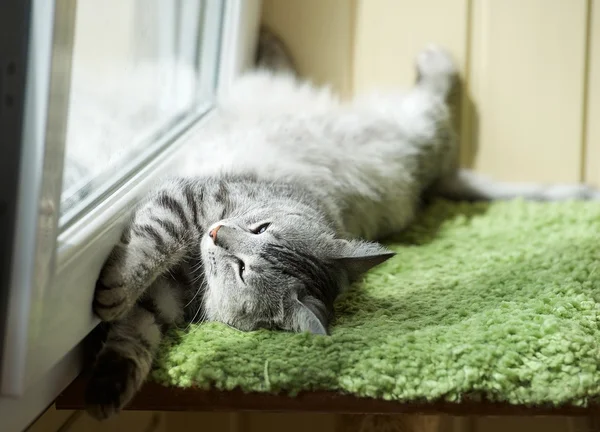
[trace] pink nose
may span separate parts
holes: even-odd
[[[213,241],[214,242],[216,242],[217,238],[217,233],[218,231],[221,227],[221,225],[217,225],[216,227],[211,230],[210,229],[209,236]]]

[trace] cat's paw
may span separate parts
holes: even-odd
[[[430,45],[418,54],[416,63],[418,72],[421,77],[432,77],[455,76],[457,73],[457,69],[452,57],[446,50],[436,45]]]
[[[124,316],[131,307],[133,303],[130,293],[124,279],[120,273],[118,266],[109,264],[104,267],[96,284],[94,296],[93,307],[94,312],[102,321],[114,321]]]
[[[416,61],[418,82],[435,93],[447,96],[453,87],[458,75],[458,71],[454,62],[451,56],[446,50],[434,45],[430,45],[418,54]]]
[[[93,372],[85,392],[85,404],[87,413],[96,419],[101,420],[107,419],[116,414],[128,403],[137,390],[135,383],[135,379],[137,372],[137,366],[133,360],[125,357],[114,351],[110,350],[101,353],[94,367]]]

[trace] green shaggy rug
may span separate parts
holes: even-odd
[[[467,396],[519,404],[566,403],[583,406],[600,393],[600,203],[539,204],[520,201],[490,204],[457,204],[439,201],[428,208],[417,225],[388,243],[399,254],[371,272],[337,303],[337,319],[330,337],[263,331],[243,333],[213,322],[174,333],[163,347],[153,373],[153,380],[171,386],[227,389],[294,394],[306,390],[330,390],[361,396],[403,401],[443,400],[458,401]]]

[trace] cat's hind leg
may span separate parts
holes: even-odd
[[[415,179],[419,189],[424,190],[438,178],[452,172],[456,169],[458,158],[458,143],[452,121],[452,111],[448,99],[458,81],[458,70],[452,57],[447,51],[435,45],[431,45],[419,53],[416,59],[417,80],[415,85],[394,107],[396,125],[403,131],[410,148],[418,149],[419,153],[418,161],[414,169]]]
[[[430,45],[419,53],[416,60],[417,74],[417,87],[426,89],[431,93],[440,97],[446,99],[456,84],[458,79],[458,72],[455,63],[449,53],[443,49],[435,45]]]
[[[450,120],[451,113],[447,99],[458,80],[458,71],[450,54],[445,50],[431,44],[429,47],[421,51],[416,58],[417,80],[414,86],[407,92],[376,92],[359,97],[355,103],[360,108],[366,108],[371,112],[393,121],[397,129],[406,139],[417,144],[435,144],[439,136],[447,136],[452,128]]]

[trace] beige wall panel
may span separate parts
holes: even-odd
[[[332,88],[343,95],[351,94],[352,72],[352,56],[355,0],[263,0],[262,21],[282,37],[293,55],[300,73],[319,84],[331,84]]]
[[[588,89],[587,142],[585,172],[585,181],[600,187],[600,0],[592,0],[592,13],[590,21],[591,26],[590,33],[590,51],[589,64]]]
[[[383,87],[396,86],[411,86],[415,78],[414,58],[419,51],[429,43],[435,43],[445,47],[451,51],[462,70],[466,62],[468,0],[357,0],[356,9],[356,17],[354,63],[354,91],[357,93]]]
[[[584,78],[587,0],[473,0],[471,41],[470,90],[479,115],[471,119],[472,143],[477,151],[474,161],[478,170],[505,180],[546,181],[579,181],[581,176]]]

